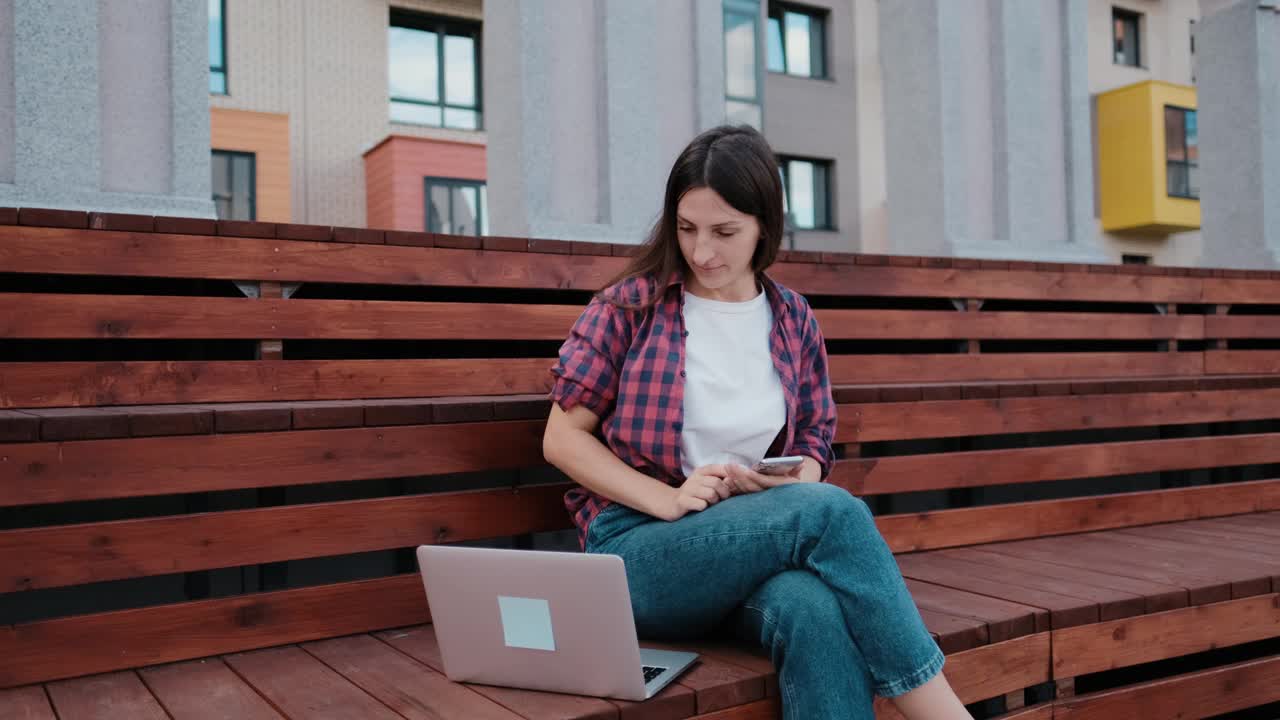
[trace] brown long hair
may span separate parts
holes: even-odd
[[[680,199],[691,189],[709,187],[738,211],[756,217],[760,227],[760,237],[752,259],[752,269],[758,276],[775,261],[781,245],[783,234],[783,190],[778,166],[773,152],[764,137],[752,127],[744,126],[721,126],[705,131],[692,140],[676,159],[667,181],[662,213],[644,242],[622,272],[597,294],[613,304],[630,309],[646,310],[657,302],[675,274],[689,272],[677,238],[677,210]],[[605,296],[603,291],[622,281],[639,276],[653,276],[656,280],[656,290],[637,305],[626,304],[623,298]]]

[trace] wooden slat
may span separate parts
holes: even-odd
[[[472,685],[474,691],[530,720],[561,720],[565,718],[603,720],[617,718],[619,713],[616,705],[604,699],[492,686]],[[433,627],[424,626],[377,633],[377,637],[399,651],[438,671],[444,672],[438,644]]]
[[[1047,613],[1042,609],[907,578],[906,584],[918,608],[979,620],[987,624],[989,641],[996,643],[1048,629]]]
[[[184,720],[282,720],[282,716],[218,658],[200,660],[145,668],[138,671],[149,689],[175,719]]]
[[[429,616],[420,577],[417,573],[395,577],[64,618],[0,627],[0,688],[174,661],[426,622]]]
[[[950,654],[989,644],[990,638],[986,622],[970,617],[959,616],[926,608],[918,608],[925,625],[945,654]]]
[[[8,690],[0,690],[0,717],[16,720],[57,720],[43,687],[38,685],[32,685]]]
[[[1098,602],[1067,594],[1071,590],[1063,584],[1056,585],[1057,591],[1026,586],[1039,584],[1024,579],[1019,572],[951,559],[926,553],[900,556],[898,562],[904,577],[995,598],[1000,598],[1020,604],[1043,609],[1049,612],[1050,627],[1057,628],[1096,622],[1100,619]],[[1135,614],[1142,611],[1141,598],[1133,598],[1138,601]]]
[[[770,269],[771,276],[789,287],[806,294],[856,295],[861,296],[914,296],[948,298],[1073,300],[1109,302],[1200,302],[1201,280],[1196,278],[1125,275],[1106,275],[1064,272],[988,270],[982,269],[894,267],[853,265],[786,263]]]
[[[10,272],[306,282],[363,283],[419,286],[424,285],[597,290],[621,270],[627,258],[449,249],[150,233],[85,231],[0,225],[0,266]]]
[[[199,436],[99,440],[63,443],[6,444],[0,468],[0,506],[291,485],[505,469],[542,465],[541,441],[542,421],[508,421],[498,422]]]
[[[1039,501],[913,514],[888,515],[877,518],[877,526],[894,552],[926,550],[1113,528],[1273,510],[1280,509],[1280,480],[1261,480],[1234,484],[1127,493],[1062,500]]]
[[[766,697],[766,679],[774,671],[725,662],[714,656],[700,656],[699,661],[677,679],[679,683],[693,690],[695,694],[697,713],[703,714],[748,704]],[[674,651],[699,652],[699,648],[693,643],[666,643],[645,640],[644,646]]]
[[[1280,583],[1280,556],[1273,547],[1271,554],[1262,550],[1255,552],[1246,542],[1236,539],[1225,541],[1216,537],[1197,534],[1192,529],[1181,529],[1176,526],[1154,526],[1107,532],[1107,538],[1119,541],[1167,551],[1177,555],[1186,554],[1194,556],[1197,560],[1240,576],[1244,574],[1258,578],[1260,592],[1267,592]]]
[[[834,355],[830,357],[829,366],[833,384],[946,382],[1002,380],[1081,379],[1199,375],[1204,373],[1204,356],[1197,352],[1134,353],[1116,352],[1046,353],[879,355]]]
[[[297,647],[283,647],[255,651],[228,656],[224,659],[234,670],[286,716],[292,718],[321,717],[344,718],[366,718],[370,720],[404,720],[401,716],[359,688],[349,682],[336,672]]]
[[[1200,301],[1207,304],[1280,304],[1280,283],[1270,280],[1235,278],[1204,278],[1202,282],[1202,297]]]
[[[550,388],[552,359],[526,359],[331,360],[235,361],[28,362],[0,363],[0,407],[14,408],[302,400],[325,400],[546,393]]]
[[[1273,375],[1280,373],[1280,351],[1268,350],[1208,350],[1204,352],[1205,372],[1211,374],[1240,374]]]
[[[271,280],[279,281],[598,289],[624,267],[626,257],[483,251],[142,233],[95,231],[0,225],[0,265],[11,272]],[[770,276],[803,294],[1066,300],[1113,302],[1200,302],[1204,280],[1199,278],[1054,272],[786,263],[771,267]]]
[[[694,716],[693,720],[778,720],[781,716],[781,706],[778,698],[770,698],[738,707]]]
[[[1055,340],[1199,339],[1204,338],[1204,320],[1202,316],[1155,315],[1049,312],[966,312],[910,310],[853,310],[819,309],[814,312],[827,339],[953,339]]]
[[[1038,705],[997,716],[992,720],[1052,720],[1053,716],[1053,706],[1049,703]]]
[[[838,408],[836,442],[863,442],[1055,431],[1254,420],[1280,417],[1280,389],[1134,393],[1041,397],[1014,397],[979,399],[846,404]]]
[[[1232,599],[1232,578],[1197,568],[1184,569],[1167,555],[1102,540],[1094,541],[1078,536],[1065,536],[1059,538],[1035,539],[988,546],[992,552],[1011,555],[1048,564],[1098,569],[1113,574],[1118,574],[1186,588],[1191,605],[1207,604]]]
[[[1050,633],[1039,633],[955,654],[947,658],[944,673],[962,702],[971,703],[1042,683],[1050,680]]]
[[[951,488],[973,487],[1197,469],[1280,462],[1280,433],[1085,444],[913,455],[896,457],[849,459],[837,462],[830,481],[860,495],[869,495]]]
[[[1217,339],[1280,338],[1280,316],[1244,315],[1205,315],[1205,337]]]
[[[134,577],[416,546],[420,544],[452,542],[562,529],[570,524],[562,502],[567,483],[522,488],[445,493],[299,505],[18,530],[0,531],[0,590],[10,592]]]
[[[120,672],[51,683],[47,688],[55,710],[60,720],[167,720],[168,716],[157,701],[134,672]]]
[[[408,720],[436,720],[440,718],[465,718],[477,720],[519,720],[519,716],[464,686],[450,681],[440,673],[412,659],[369,635],[357,635],[307,643],[304,650]]]
[[[1053,665],[1055,677],[1072,677],[1145,663],[1280,636],[1280,593],[1276,593],[1096,624],[1065,629],[1053,633]]]
[[[1060,592],[1069,596],[1075,596],[1097,603],[1099,620],[1116,619],[1188,606],[1188,599],[1184,589],[1143,580],[1114,576],[1088,569],[1051,566],[995,553],[978,546],[970,548],[955,548],[927,553],[958,565],[965,571],[979,577],[996,579],[1015,585]]]
[[[1189,720],[1214,716],[1280,700],[1280,657],[1259,659],[1104,692],[1061,700],[1054,705],[1054,720],[1109,720],[1113,718],[1185,718]]]
[[[475,303],[268,299],[99,295],[62,295],[33,293],[20,295],[0,308],[0,337],[49,339],[78,338],[142,339],[163,338],[231,339],[332,339],[563,340],[583,308],[575,306],[513,303]]]

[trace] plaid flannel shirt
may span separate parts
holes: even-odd
[[[549,397],[566,411],[580,404],[601,418],[600,432],[606,445],[630,467],[676,487],[683,482],[680,436],[682,430],[685,356],[682,277],[674,277],[650,312],[624,310],[598,297],[592,299],[571,330],[551,371],[555,379]],[[823,336],[810,306],[802,296],[764,276],[763,283],[775,320],[768,343],[784,392],[788,420],[770,453],[811,456],[821,464],[821,479],[827,479],[834,459],[832,444],[836,421]],[[567,492],[565,502],[578,528],[580,542],[584,545],[589,524],[611,501],[580,486]],[[653,276],[627,279],[607,289],[604,294],[637,305],[659,290]]]

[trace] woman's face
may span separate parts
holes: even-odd
[[[751,264],[760,236],[760,226],[757,217],[737,211],[710,187],[700,187],[687,191],[677,205],[677,234],[682,254],[691,271],[685,285],[696,295],[712,299],[735,302],[749,300],[757,294],[754,274]]]

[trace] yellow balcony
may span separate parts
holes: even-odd
[[[1109,232],[1165,234],[1198,229],[1201,223],[1198,181],[1198,149],[1195,114],[1197,101],[1195,88],[1158,81],[1146,81],[1100,94],[1097,99],[1097,136],[1099,159],[1099,184],[1102,229]]]

